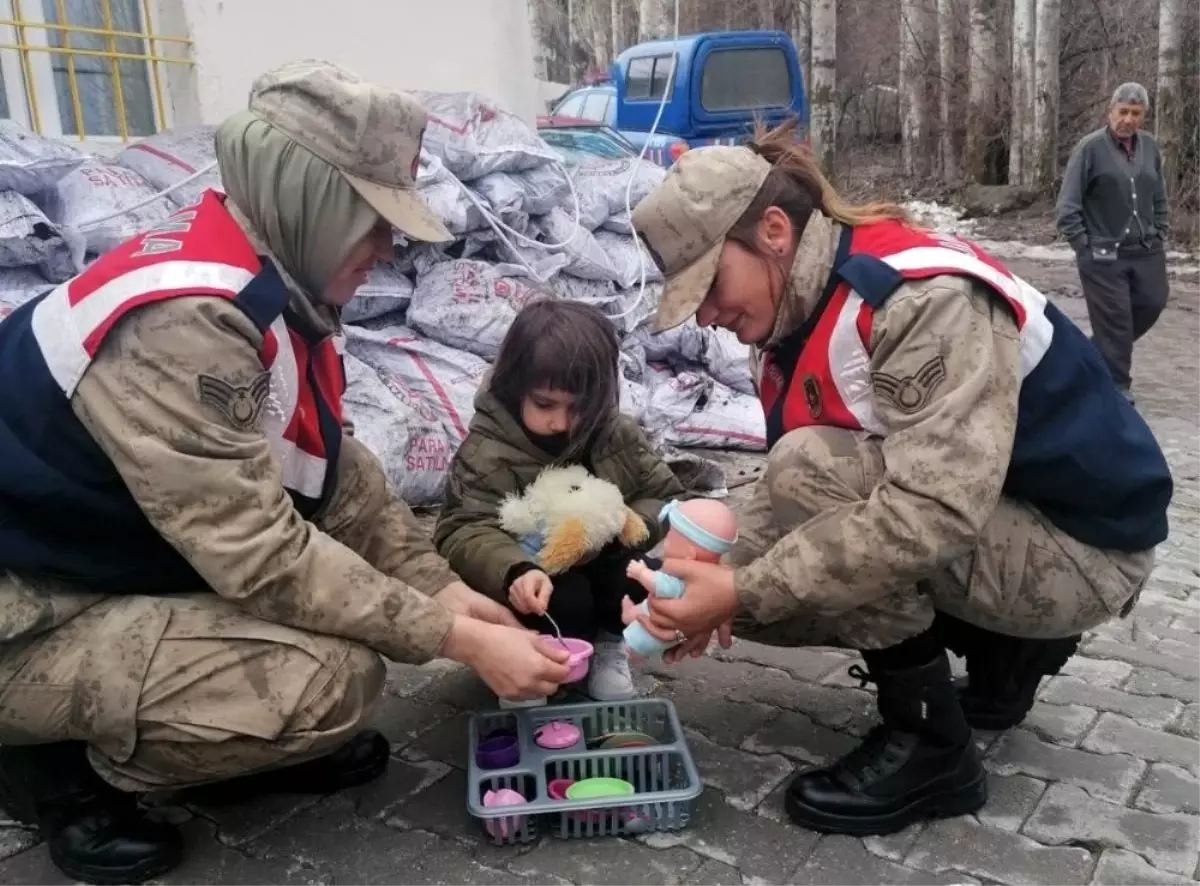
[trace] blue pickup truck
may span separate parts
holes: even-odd
[[[646,143],[664,93],[669,94],[660,121],[646,153],[647,158],[667,167],[690,147],[739,141],[751,132],[756,117],[771,125],[793,116],[799,119],[798,137],[806,134],[808,119],[806,91],[795,47],[787,32],[772,30],[709,32],[638,44],[623,51],[612,64],[607,81],[573,90],[561,99],[540,125],[544,127],[590,121],[610,126],[640,151]],[[673,45],[677,54],[675,77],[668,83]]]

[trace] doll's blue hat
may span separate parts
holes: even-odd
[[[723,539],[702,528],[685,516],[680,509],[679,503],[673,500],[664,505],[659,514],[659,522],[667,521],[671,527],[699,546],[709,551],[720,554],[726,554],[737,541],[737,532],[733,539]]]

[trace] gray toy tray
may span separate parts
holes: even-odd
[[[527,843],[543,832],[564,838],[629,835],[685,828],[690,823],[694,802],[704,790],[672,702],[661,699],[638,699],[612,703],[589,702],[475,713],[469,721],[468,810],[480,822],[493,844]],[[604,777],[621,779],[633,785],[632,794],[589,799],[554,799],[547,788],[553,781]],[[519,760],[503,768],[483,769],[477,761],[477,749],[485,739],[501,731],[516,734]],[[552,721],[572,723],[583,735],[573,746],[559,750],[542,748],[535,742],[535,730]],[[654,739],[656,744],[637,747],[598,747],[605,736],[634,730]],[[528,802],[513,806],[485,807],[483,799],[487,791],[514,790]]]

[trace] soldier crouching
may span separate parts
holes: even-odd
[[[135,794],[161,788],[218,784],[232,797],[278,791],[324,793],[375,778],[388,764],[390,744],[378,731],[364,729],[385,683],[383,658],[419,664],[440,656],[467,663],[502,697],[519,700],[552,694],[567,675],[566,653],[543,646],[503,607],[465,586],[436,553],[342,414],[343,372],[340,312],[376,261],[392,259],[393,228],[418,241],[451,239],[414,189],[426,112],[404,93],[369,84],[326,62],[298,62],[263,75],[252,87],[249,108],[218,127],[216,146],[223,187],[102,257],[72,280],[15,310],[0,329],[0,648],[0,803],[14,816],[38,826],[56,866],[74,879],[98,883],[142,882],[179,864],[183,846],[176,829],[141,813]]]
[[[972,728],[1004,729],[1025,718],[1042,677],[1059,672],[1085,631],[1130,612],[1153,566],[1155,547],[1167,537],[1167,509],[1174,487],[1164,456],[1145,423],[1113,383],[1099,354],[1078,328],[1039,293],[971,243],[917,228],[897,205],[850,206],[837,195],[786,126],[738,147],[699,148],[685,155],[634,212],[634,225],[666,277],[656,325],[665,330],[688,319],[733,330],[750,349],[770,446],[767,469],[739,521],[740,541],[722,565],[666,561],[663,568],[686,581],[682,599],[651,601],[646,628],[677,645],[670,658],[701,654],[714,630],[781,646],[834,645],[861,651],[866,667],[851,673],[876,685],[880,722],[857,748],[827,768],[798,774],[787,791],[786,808],[794,822],[823,832],[887,834],[920,820],[975,812],[987,801],[986,777],[972,740]],[[965,656],[968,679],[954,687],[946,649]]]

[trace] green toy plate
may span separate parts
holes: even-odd
[[[590,778],[577,781],[566,790],[566,798],[570,800],[593,799],[612,796],[632,795],[635,791],[634,785],[624,780],[613,778]]]

